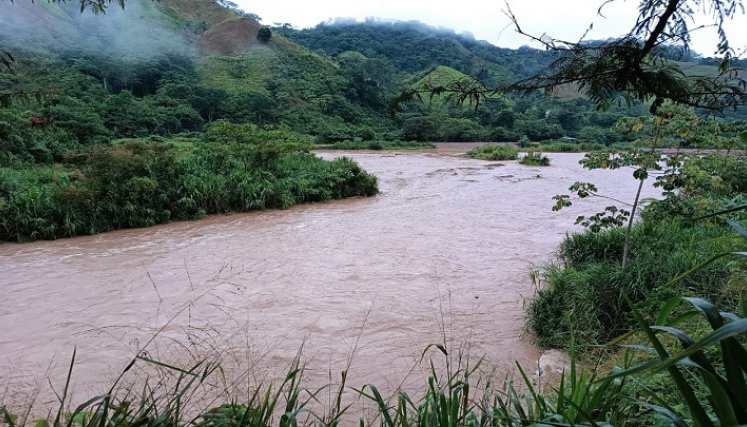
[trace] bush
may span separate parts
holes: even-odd
[[[269,42],[272,36],[272,32],[270,28],[266,27],[262,27],[258,32],[257,36],[257,40],[265,44]]]
[[[667,300],[677,295],[687,294],[719,301],[723,306],[734,307],[738,296],[733,293],[734,281],[744,284],[745,279],[743,267],[733,260],[723,259],[717,261],[677,283],[667,286],[677,275],[702,263],[714,254],[731,251],[746,246],[744,242],[732,239],[734,234],[728,227],[706,222],[688,224],[677,221],[664,221],[655,223],[641,223],[633,228],[631,257],[628,267],[623,270],[620,265],[624,242],[624,233],[619,229],[595,233],[587,232],[571,235],[561,245],[559,256],[562,265],[549,267],[542,273],[543,285],[529,308],[528,326],[536,335],[540,346],[567,347],[574,343],[578,345],[591,345],[605,342],[633,328],[635,324],[623,299],[627,294],[644,313],[652,315]]]
[[[650,206],[644,213],[644,220],[658,221],[667,220],[673,217],[698,217],[727,208],[733,207],[747,203],[747,162],[742,158],[730,156],[710,155],[702,157],[689,157],[684,162],[678,173],[666,175],[657,178],[656,185],[662,188],[666,199]]]
[[[504,145],[490,144],[486,144],[475,148],[467,152],[467,156],[475,159],[495,161],[498,160],[516,160],[518,156],[518,150],[510,145],[502,144]]]
[[[550,166],[550,159],[546,156],[542,155],[542,153],[535,152],[529,151],[525,156],[520,159],[519,163],[524,165],[539,166]]]

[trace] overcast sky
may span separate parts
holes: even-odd
[[[402,20],[417,20],[430,25],[447,27],[459,32],[470,32],[478,39],[486,40],[499,46],[515,48],[530,43],[528,39],[517,34],[504,14],[505,4],[500,0],[337,0],[232,0],[245,10],[259,15],[265,24],[288,23],[301,28],[311,27],[321,22],[336,18],[355,18],[361,20],[367,17]],[[576,42],[592,22],[595,29],[589,34],[588,39],[601,39],[623,35],[630,29],[637,15],[638,0],[617,0],[603,8],[604,18],[596,14],[601,1],[591,0],[511,0],[510,5],[525,31],[539,36],[545,33],[557,38]],[[738,49],[747,47],[747,15],[740,14],[728,27],[728,33],[732,46]],[[714,52],[716,44],[715,32],[711,30],[700,30],[693,37],[693,49],[709,57]]]

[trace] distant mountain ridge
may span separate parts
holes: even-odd
[[[510,49],[497,47],[485,41],[476,40],[470,36],[439,28],[433,28],[419,22],[384,21],[372,20],[361,22],[339,20],[331,23],[321,24],[313,28],[300,30],[284,27],[275,30],[311,50],[333,56],[345,51],[357,51],[369,57],[386,59],[403,72],[416,72],[442,65],[450,67],[468,75],[475,76],[482,72],[489,82],[526,77],[546,68],[555,56],[553,53],[530,48]]]

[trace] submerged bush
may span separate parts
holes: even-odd
[[[519,163],[524,165],[539,166],[550,166],[550,159],[546,156],[539,152],[529,151],[525,156],[520,159]]]
[[[493,161],[500,160],[516,160],[518,156],[518,150],[512,146],[504,144],[500,145],[494,144],[487,144],[475,148],[466,153],[468,157],[476,159]]]

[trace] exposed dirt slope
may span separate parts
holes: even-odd
[[[232,54],[245,52],[257,42],[257,35],[261,25],[255,21],[245,17],[242,17],[224,21],[208,28],[205,32],[200,35],[197,43],[199,47],[204,53],[221,54]]]
[[[197,35],[197,45],[204,54],[213,54],[228,55],[246,52],[250,48],[257,43],[257,34],[262,25],[250,18],[240,16],[230,10],[219,5],[210,0],[162,0],[162,6],[168,9],[173,14],[181,18],[206,24],[207,30]]]

